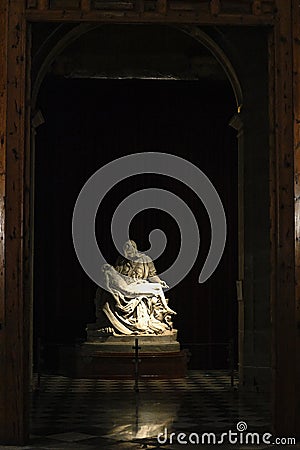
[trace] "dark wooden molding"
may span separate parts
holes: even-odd
[[[293,1],[292,5],[293,35],[293,62],[294,66],[293,75],[293,88],[294,124],[294,167],[295,175],[294,179],[295,219],[295,299],[296,335],[296,346],[295,350],[296,364],[296,392],[300,393],[300,307],[300,284],[298,280],[300,280],[300,10],[298,2]],[[296,402],[296,420],[295,429],[300,431],[300,401]]]
[[[4,329],[5,325],[5,311],[6,307],[5,300],[5,279],[6,275],[5,266],[5,246],[6,242],[5,235],[5,202],[6,188],[5,184],[6,180],[6,147],[7,143],[6,120],[7,98],[7,54],[8,56],[6,26],[8,19],[8,9],[4,2],[0,2],[0,58],[1,62],[0,67],[0,213],[0,299],[0,321],[1,325],[0,336],[0,381],[3,387],[6,375],[4,366],[6,362],[6,354],[5,350],[6,346]],[[0,389],[0,423],[5,424],[5,410],[6,402],[5,389]],[[0,439],[3,438],[0,431]]]
[[[90,0],[81,0],[80,8],[71,10],[65,9],[48,9],[49,4],[47,0],[39,0],[39,7],[35,8],[31,6],[26,10],[26,16],[28,21],[35,22],[81,22],[118,23],[122,22],[131,23],[173,23],[211,25],[246,25],[250,26],[274,24],[275,20],[274,8],[271,7],[265,11],[261,8],[261,13],[258,14],[258,5],[254,8],[252,13],[245,13],[244,8],[240,11],[227,13],[222,11],[221,4],[218,0],[207,1],[207,4],[201,3],[199,7],[195,3],[183,2],[181,7],[171,4],[169,5],[167,0],[157,0],[156,5],[156,11],[149,11],[145,8],[145,4],[144,0],[136,0],[134,8],[128,9],[128,3],[120,2],[115,4],[111,10],[107,9],[104,10],[92,8]],[[251,11],[252,5],[252,1],[249,0],[249,11]],[[271,6],[273,6],[273,0],[271,0]]]
[[[155,23],[159,23],[163,20],[169,23],[196,23],[205,25],[228,24],[240,24],[247,25],[270,24],[274,22],[275,15],[275,0],[254,0],[242,1],[238,9],[235,1],[228,1],[223,3],[219,0],[208,0],[203,2],[163,0],[156,0],[153,2],[154,10],[148,6],[146,0],[142,0],[103,2],[93,2],[90,0],[80,0],[79,4],[76,8],[76,4],[70,9],[64,6],[59,7],[59,2],[53,4],[48,0],[29,0],[27,3],[27,18],[31,21],[40,21],[75,22],[85,21],[110,22],[122,20],[134,23],[137,21],[141,22]]]
[[[184,10],[178,11],[167,9],[166,13],[144,11],[143,7],[128,11],[109,11],[89,10],[89,2],[82,0],[81,7],[75,10],[50,10],[48,1],[40,0],[36,3],[31,0],[25,13],[25,0],[1,0],[0,5],[0,219],[0,359],[0,384],[6,388],[0,390],[0,442],[21,445],[29,438],[29,408],[30,338],[30,307],[28,291],[30,283],[26,280],[28,269],[29,206],[30,174],[28,167],[30,156],[30,136],[24,131],[29,128],[26,106],[30,101],[25,65],[30,46],[26,39],[27,22],[77,22],[88,26],[87,22],[93,22],[95,26],[102,23],[162,23],[185,27],[193,25],[223,25],[260,26],[271,25],[269,46],[270,64],[269,70],[270,124],[270,237],[272,256],[271,297],[271,310],[273,333],[272,342],[273,396],[273,425],[277,435],[293,436],[297,430],[296,421],[297,396],[299,392],[299,350],[300,286],[294,281],[300,277],[300,233],[299,229],[300,193],[299,182],[300,166],[299,145],[300,135],[300,87],[299,34],[300,24],[298,0],[249,1],[249,13],[241,12],[226,14],[221,10],[212,14],[209,0],[202,11]]]
[[[38,10],[44,11],[48,10],[49,6],[49,0],[38,0],[37,5]]]
[[[1,2],[1,25],[0,30],[1,56],[0,85],[3,90],[3,98],[0,121],[1,127],[1,179],[0,190],[2,226],[4,230],[4,256],[1,242],[1,262],[5,267],[3,287],[3,274],[0,295],[0,313],[3,323],[3,328],[0,332],[1,350],[0,373],[1,386],[6,388],[0,390],[0,442],[12,444],[22,444],[27,440],[29,431],[29,341],[30,327],[28,314],[29,308],[24,297],[24,249],[23,245],[24,229],[24,166],[25,144],[25,122],[26,118],[25,99],[26,77],[26,37],[25,2],[21,0],[16,0],[12,2]],[[5,196],[5,205],[2,204]]]
[[[272,15],[259,15],[261,16],[234,14],[221,14],[217,16],[213,16],[209,13],[202,14],[200,15],[194,12],[178,12],[173,11],[165,15],[160,14],[156,12],[150,12],[138,13],[135,11],[94,11],[83,13],[83,11],[71,10],[67,11],[49,10],[47,12],[31,9],[27,9],[26,14],[27,20],[31,22],[87,22],[110,23],[168,23],[172,24],[176,23],[189,24],[214,25],[246,25],[250,26],[265,25],[273,25],[276,18]]]
[[[261,15],[262,13],[262,4],[261,0],[253,0],[252,9],[252,13],[255,15]]]
[[[85,12],[89,12],[91,9],[91,0],[80,0],[80,6],[82,11]]]
[[[166,15],[167,13],[167,0],[157,0],[157,11],[159,14],[163,14]]]
[[[274,30],[273,62],[272,67],[274,82],[274,90],[271,94],[271,101],[274,108],[274,124],[270,126],[274,133],[274,147],[270,149],[275,152],[271,161],[273,172],[270,196],[273,197],[271,213],[272,233],[271,243],[273,256],[271,264],[272,272],[271,296],[272,338],[272,361],[273,383],[272,389],[273,409],[273,426],[277,435],[287,436],[295,433],[296,378],[295,363],[296,352],[295,293],[294,210],[294,163],[293,146],[294,142],[293,129],[293,68],[292,25],[292,6],[293,0],[277,0],[276,5],[280,19]]]
[[[210,3],[210,10],[211,14],[216,16],[220,14],[221,10],[221,4],[220,0],[211,0]]]

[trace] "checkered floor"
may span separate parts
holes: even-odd
[[[31,443],[23,449],[45,449],[116,450],[159,449],[172,450],[198,448],[212,448],[212,446],[196,445],[196,434],[201,437],[203,432],[214,432],[218,436],[230,429],[236,431],[237,422],[246,422],[248,431],[262,433],[270,432],[270,407],[268,398],[261,394],[242,393],[231,387],[229,373],[222,371],[191,371],[188,378],[181,380],[140,381],[138,394],[134,389],[134,381],[83,380],[56,376],[42,376],[40,390],[34,392],[32,410],[32,430]],[[247,445],[221,446],[225,448],[271,448],[270,445],[251,446]],[[182,444],[178,440],[179,433],[184,433],[189,439],[188,444]],[[1,449],[21,447],[0,447]],[[161,432],[160,443],[157,437]],[[169,435],[175,433],[171,439]],[[181,440],[188,439],[181,436]]]

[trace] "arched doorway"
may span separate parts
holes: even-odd
[[[98,214],[99,241],[109,262],[113,263],[116,253],[110,239],[102,237],[110,234],[109,223],[114,210],[126,192],[157,183],[183,197],[195,212],[202,237],[201,251],[197,263],[188,278],[169,294],[178,313],[176,324],[182,344],[192,352],[191,368],[228,368],[228,358],[234,345],[237,364],[237,309],[235,282],[238,277],[237,239],[238,233],[237,214],[238,154],[235,134],[228,125],[237,108],[241,108],[241,91],[235,72],[223,52],[206,34],[198,30],[159,26],[95,26],[86,28],[78,27],[76,40],[74,30],[69,31],[69,39],[63,38],[56,46],[57,54],[53,51],[49,53],[37,74],[32,97],[36,101],[37,89],[46,70],[51,72],[43,81],[37,102],[47,123],[38,130],[36,142],[36,266],[35,270],[36,340],[43,340],[48,368],[58,367],[54,356],[60,343],[73,342],[84,338],[86,322],[93,321],[93,299],[95,287],[81,270],[73,252],[70,230],[70,219],[77,195],[87,178],[102,165],[125,154],[143,151],[161,151],[178,155],[198,165],[212,181],[223,201],[228,220],[228,240],[220,266],[212,278],[203,286],[197,285],[197,272],[203,265],[210,243],[210,227],[206,211],[182,185],[175,186],[156,177],[145,177],[126,186],[120,185],[104,206],[105,216]],[[143,250],[147,249],[147,238],[151,229],[164,225],[171,240],[164,256],[157,263],[160,272],[173,262],[180,246],[178,231],[173,221],[162,215],[159,220],[150,212],[136,221],[132,232]],[[48,267],[41,270],[46,254]],[[53,242],[44,236],[53,236]],[[66,209],[65,197],[70,205]],[[120,36],[127,36],[121,43]]]

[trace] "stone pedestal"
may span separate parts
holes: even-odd
[[[176,352],[180,351],[180,345],[177,339],[177,330],[171,330],[168,334],[158,335],[148,334],[150,335],[105,335],[95,328],[95,324],[88,324],[87,329],[87,340],[85,344],[86,347],[90,346],[98,349],[98,351],[107,352],[133,353],[132,347],[134,344],[136,338],[138,338],[138,343],[141,348],[140,352],[145,353],[154,352],[158,353],[163,352]]]
[[[145,378],[163,379],[182,378],[187,375],[187,368],[188,356],[186,351],[181,351],[179,343],[177,340],[177,330],[172,330],[168,334],[160,335],[122,335],[118,336],[114,335],[104,335],[92,324],[87,326],[87,341],[80,345],[69,347],[64,347],[60,349],[60,373],[64,375],[81,378],[126,379],[135,379],[135,362],[134,358],[135,352],[134,347],[135,343],[135,339],[138,339],[139,351],[139,378]]]

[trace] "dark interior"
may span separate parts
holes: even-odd
[[[197,165],[209,178],[219,193],[226,213],[228,230],[226,247],[218,268],[208,281],[198,285],[198,277],[207,255],[211,236],[209,219],[203,204],[188,187],[167,177],[151,174],[132,177],[115,185],[101,204],[97,214],[96,231],[99,245],[108,262],[114,264],[117,254],[110,233],[111,216],[121,200],[136,190],[154,186],[170,190],[184,200],[192,210],[198,223],[201,237],[201,246],[196,264],[186,278],[168,293],[171,307],[179,313],[174,321],[182,347],[190,348],[191,354],[190,368],[228,368],[228,344],[233,340],[236,354],[237,322],[236,282],[237,276],[237,146],[236,133],[228,124],[235,110],[234,95],[228,82],[211,80],[187,81],[180,80],[114,79],[68,79],[51,73],[43,83],[39,98],[39,104],[46,122],[39,128],[36,142],[35,221],[35,348],[42,344],[45,367],[54,371],[57,363],[56,354],[58,345],[84,340],[86,324],[95,320],[93,300],[97,286],[89,279],[79,264],[72,243],[71,224],[74,205],[78,195],[85,182],[97,169],[116,158],[136,152],[159,151],[178,155]],[[153,228],[161,228],[166,234],[168,241],[165,251],[155,263],[159,274],[174,262],[180,246],[180,234],[178,225],[167,213],[148,210],[138,214],[131,224],[131,238],[137,242],[139,250],[145,251],[149,246],[148,235]]]

